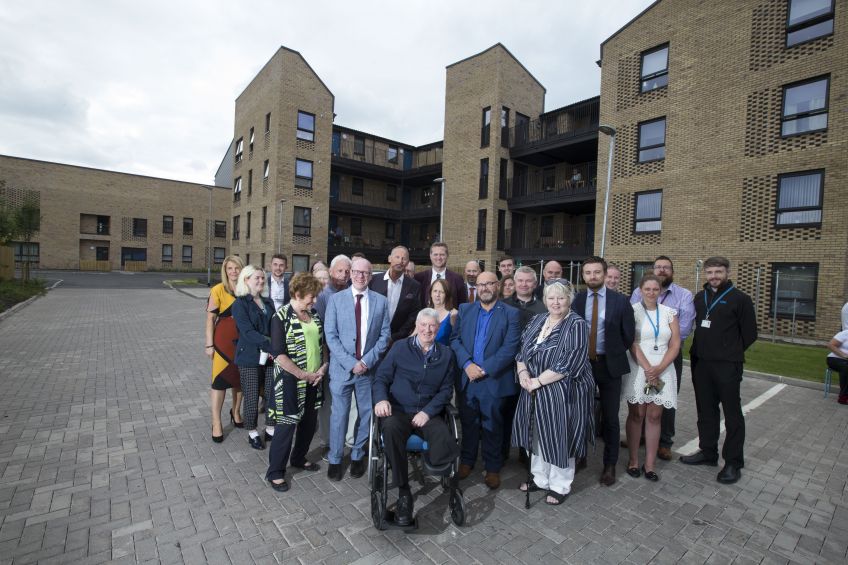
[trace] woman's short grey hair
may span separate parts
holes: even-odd
[[[438,314],[436,310],[432,308],[424,308],[418,312],[416,319],[416,323],[422,320],[422,318],[427,317],[433,318],[438,325],[439,319]]]
[[[551,294],[555,293],[562,294],[566,299],[569,305],[573,302],[575,295],[575,291],[571,283],[564,279],[556,279],[556,280],[548,282],[544,288],[543,295],[545,299]]]
[[[252,265],[247,265],[240,272],[236,286],[235,293],[236,297],[246,296],[250,294],[250,290],[246,282],[246,280],[256,272],[259,271],[265,276],[265,271],[260,267]],[[266,297],[268,296],[268,288],[266,284],[261,293],[261,296]]]

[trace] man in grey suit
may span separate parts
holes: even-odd
[[[371,263],[365,258],[355,258],[351,267],[352,287],[333,295],[328,302],[324,323],[326,341],[331,353],[330,362],[330,392],[333,398],[330,425],[330,451],[328,455],[328,478],[339,482],[343,476],[342,460],[352,394],[356,396],[359,419],[351,454],[351,477],[357,478],[363,475],[365,470],[364,446],[369,434],[369,426],[372,407],[371,384],[378,364],[387,347],[390,336],[390,327],[387,298],[368,288],[371,277]]]

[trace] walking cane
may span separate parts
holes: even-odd
[[[527,491],[526,489],[525,509],[530,509],[530,493],[532,481],[532,469],[533,443],[534,427],[536,403],[536,390],[531,391],[531,403],[529,427],[529,434],[528,461],[527,465],[528,469],[528,475],[526,483]]]

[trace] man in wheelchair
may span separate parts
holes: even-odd
[[[400,526],[409,526],[413,520],[413,500],[408,480],[407,441],[413,433],[425,440],[429,446],[425,456],[430,467],[445,466],[458,457],[459,447],[444,419],[439,417],[451,400],[457,368],[451,348],[435,341],[439,326],[438,313],[428,307],[417,314],[415,335],[396,342],[378,368],[372,388],[375,416],[381,418],[382,436],[386,459],[392,468],[394,483],[399,490],[394,523]]]

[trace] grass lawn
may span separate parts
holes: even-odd
[[[32,279],[26,283],[16,280],[0,280],[0,312],[4,311],[16,304],[24,301],[33,296],[44,294],[46,292],[44,282],[38,279]]]
[[[755,371],[779,375],[817,382],[823,382],[826,365],[825,357],[829,351],[824,347],[777,343],[763,340],[759,340],[749,348],[745,355],[746,360],[745,369]],[[684,357],[688,359],[692,337],[690,336],[685,342]]]

